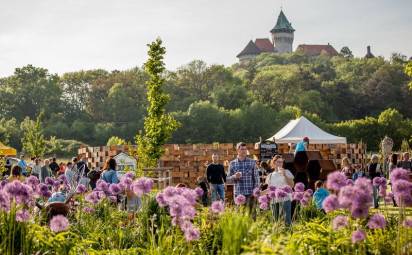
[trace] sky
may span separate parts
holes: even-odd
[[[147,57],[147,44],[159,37],[163,40],[167,51],[165,59],[166,67],[170,70],[175,70],[195,59],[200,59],[210,64],[219,64],[230,65],[237,62],[236,56],[252,38],[270,38],[270,31],[274,26],[281,7],[295,30],[294,50],[299,44],[332,44],[338,52],[344,46],[348,46],[356,56],[365,56],[366,46],[371,45],[373,54],[389,58],[392,52],[399,52],[409,57],[412,56],[412,0],[205,0],[0,0],[0,77],[11,75],[15,68],[30,64],[48,69],[52,73],[60,74],[74,71],[101,68],[108,70],[123,70],[142,65]]]

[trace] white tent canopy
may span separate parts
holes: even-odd
[[[345,137],[339,137],[328,133],[324,131],[311,122],[306,118],[302,116],[298,119],[292,120],[280,130],[273,136],[267,140],[274,141],[279,144],[288,143],[297,143],[301,141],[304,137],[308,137],[311,144],[346,144],[347,142]]]

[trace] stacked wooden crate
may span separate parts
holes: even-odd
[[[341,144],[336,146],[335,148],[331,148],[331,153],[334,157],[333,158],[335,162],[335,163],[340,169],[342,158],[343,158],[347,157],[353,165],[354,164],[360,164],[364,167],[365,167],[367,163],[366,144],[360,143],[358,144]]]
[[[323,159],[329,159],[333,160],[338,169],[341,167],[341,160],[346,157],[350,160],[352,164],[362,164],[364,167],[367,163],[366,154],[366,145],[362,143],[357,144],[309,144],[308,150],[313,150],[320,151],[321,155]],[[291,150],[288,144],[278,144],[278,149],[279,153],[287,153],[294,150]]]
[[[129,153],[129,151],[133,150],[137,147],[136,146],[130,145],[121,145],[117,146],[111,146],[89,147],[80,147],[78,151],[79,156],[85,156],[88,164],[88,167],[93,169],[94,168],[99,168],[101,169],[104,165],[104,164],[107,159],[115,156],[122,152]]]
[[[197,178],[201,176],[205,176],[206,172],[207,164],[211,162],[211,158],[213,153],[219,155],[219,162],[225,166],[225,170],[227,170],[228,162],[232,160],[236,157],[237,153],[235,148],[235,144],[229,143],[220,144],[216,143],[214,144],[171,144],[165,145],[165,152],[161,159],[162,166],[167,167],[173,167],[172,176],[172,183],[174,184],[183,183],[190,187],[196,187]],[[247,146],[249,150],[250,158],[258,154],[258,150],[254,149],[254,144],[248,144]]]

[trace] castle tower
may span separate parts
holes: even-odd
[[[278,17],[277,22],[274,28],[270,31],[272,35],[272,42],[277,52],[282,53],[288,52],[286,53],[292,52],[293,43],[294,37],[294,31],[295,31],[286,17],[282,10],[281,11]]]

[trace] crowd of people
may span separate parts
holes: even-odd
[[[241,142],[236,145],[237,157],[231,161],[226,163],[227,172],[224,165],[220,163],[218,154],[212,154],[211,163],[207,165],[205,176],[199,177],[197,184],[203,190],[202,203],[206,207],[218,200],[225,202],[225,197],[226,184],[234,184],[233,194],[235,198],[241,195],[245,199],[245,203],[253,216],[257,202],[255,193],[257,189],[263,194],[270,192],[271,187],[278,189],[293,188],[298,181],[290,169],[285,169],[285,160],[280,154],[267,161],[261,161],[249,158],[247,145]],[[89,169],[85,158],[74,157],[69,163],[58,163],[55,158],[46,159],[32,158],[27,162],[23,154],[14,166],[6,160],[4,170],[1,174],[3,179],[23,181],[27,176],[35,176],[43,183],[47,182],[47,177],[54,177],[58,179],[63,174],[68,182],[81,184],[89,190],[94,190],[99,179],[109,184],[120,183],[115,158],[108,159],[102,169]],[[340,171],[349,179],[355,180],[362,177],[366,177],[370,179],[377,177],[389,178],[391,170],[399,167],[407,170],[412,171],[412,162],[407,151],[400,156],[394,153],[390,157],[388,162],[382,163],[378,155],[372,155],[370,162],[365,166],[354,164],[347,158],[342,158]],[[294,205],[292,196],[289,194],[281,198],[271,198],[270,206],[275,220],[283,218],[287,226],[291,224]],[[313,203],[321,212],[323,202],[330,193],[322,181],[318,180],[314,183]],[[125,194],[125,206],[127,210],[136,211],[140,205],[140,199],[133,193]],[[305,137],[301,142],[297,144],[295,154],[308,149],[309,139]],[[49,202],[62,201],[67,199],[64,192],[58,192],[51,195]],[[379,205],[379,186],[373,186],[373,204],[376,209]]]
[[[274,156],[271,160],[262,162],[247,157],[247,148],[245,143],[239,143],[236,148],[237,150],[237,157],[229,163],[227,173],[223,164],[218,163],[218,154],[212,154],[212,163],[207,165],[206,177],[198,177],[198,184],[204,191],[203,204],[206,206],[215,201],[220,200],[224,201],[225,195],[225,184],[229,183],[234,184],[234,197],[241,195],[246,198],[246,203],[252,213],[256,203],[256,198],[253,193],[255,189],[259,189],[262,193],[268,192],[270,187],[281,188],[288,187],[293,188],[296,181],[295,177],[290,170],[285,169],[284,159],[279,155]],[[398,161],[398,154],[392,154],[388,162],[382,163],[378,155],[372,155],[370,162],[365,166],[358,164],[352,164],[349,158],[343,158],[341,162],[341,167],[340,171],[349,179],[354,181],[361,177],[365,177],[371,180],[376,177],[384,177],[388,179],[392,170],[396,168],[401,168],[412,171],[412,161],[410,160],[409,153],[406,151]],[[293,209],[293,200],[290,194],[280,199],[274,198],[270,201],[274,219],[277,220],[282,217],[287,225],[291,224],[292,213]],[[330,192],[326,188],[322,180],[319,180],[314,183],[313,203],[319,210],[324,212],[322,205],[323,201],[329,196]],[[295,155],[299,152],[307,150],[309,144],[309,140],[306,136],[301,142],[296,145]],[[373,186],[373,205],[376,209],[379,205],[379,186]]]

